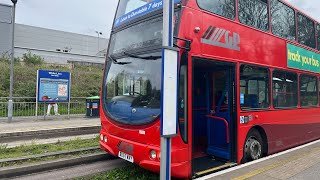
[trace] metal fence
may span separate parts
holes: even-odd
[[[14,97],[13,100],[13,115],[14,117],[19,116],[36,116],[36,98],[34,97]],[[86,109],[86,98],[84,97],[72,97],[70,103],[70,114],[71,116],[80,115],[85,115]],[[8,115],[8,97],[0,97],[0,117],[7,117]],[[58,105],[58,111],[60,115],[68,115],[68,102],[63,102],[65,103],[57,103]],[[44,116],[46,112],[48,107],[48,103],[40,103],[39,101],[38,106],[38,116]],[[51,113],[52,115],[53,113],[54,108],[52,106]]]

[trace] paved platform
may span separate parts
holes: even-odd
[[[72,117],[69,119],[65,116],[51,116],[49,117],[44,118],[39,116],[37,121],[36,117],[14,117],[12,121],[12,122],[9,123],[7,119],[0,118],[0,133],[24,132],[31,131],[48,130],[55,129],[74,128],[81,127],[100,126],[100,119],[98,118],[87,118],[83,116],[84,117]]]
[[[222,171],[200,178],[199,180],[209,179],[220,180],[230,179],[235,180],[242,180],[246,179],[253,180],[314,180],[320,180],[320,140],[314,142],[295,148],[273,155],[267,157],[256,161],[241,165]]]

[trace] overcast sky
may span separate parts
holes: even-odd
[[[320,0],[285,0],[289,2],[297,8],[302,11],[306,14],[310,16],[319,22],[320,22]]]
[[[108,37],[112,24],[118,0],[18,0],[17,9],[17,23],[30,25],[66,31],[91,35],[95,36],[95,30],[103,32],[105,37]],[[306,13],[320,22],[320,0],[286,0]],[[0,3],[11,4],[11,0],[0,0]]]
[[[96,36],[95,30],[103,32],[104,36],[109,36],[109,34],[114,16],[118,0],[18,0],[17,7],[16,16],[16,22],[18,23],[54,29],[78,33],[91,35]],[[12,4],[10,0],[0,0],[0,3],[8,4]]]

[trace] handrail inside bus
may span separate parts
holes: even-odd
[[[206,117],[213,119],[219,120],[224,122],[226,127],[226,142],[229,143],[229,130],[228,121],[224,118],[219,117],[217,116],[207,115]]]

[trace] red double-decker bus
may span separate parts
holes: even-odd
[[[180,178],[192,178],[260,158],[320,138],[320,109],[319,104],[320,74],[320,24],[295,8],[280,0],[175,0],[174,27],[174,45],[180,49],[179,60],[179,101],[178,135],[172,139],[172,160],[171,164],[172,176]],[[156,172],[160,171],[160,101],[162,30],[162,0],[120,0],[117,11],[110,39],[101,96],[101,148],[111,154],[137,164],[146,169]]]

